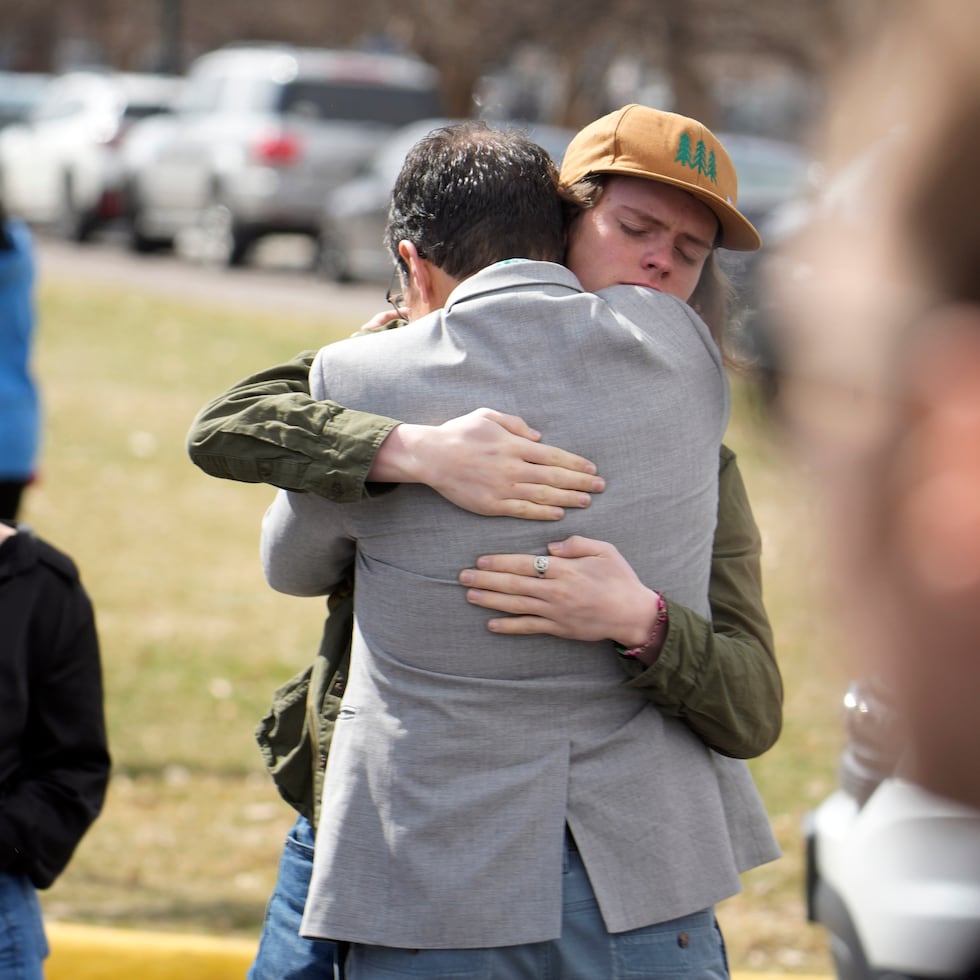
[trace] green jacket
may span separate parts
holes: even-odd
[[[651,668],[620,656],[626,684],[637,688],[664,712],[680,718],[714,750],[733,757],[752,758],[771,748],[780,733],[782,721],[782,683],[773,648],[772,633],[762,600],[761,541],[733,451],[722,445],[720,456],[718,520],[715,533],[709,591],[711,621],[668,599],[668,631],[661,654]],[[314,493],[336,501],[351,501],[387,488],[365,481],[378,447],[398,421],[310,399],[307,374],[315,353],[310,350],[283,364],[249,377],[208,404],[194,420],[187,439],[191,460],[211,476]],[[347,673],[353,617],[353,581],[331,595],[320,648],[313,663],[276,691],[271,708],[255,731],[265,761],[282,797],[315,824],[329,745]]]

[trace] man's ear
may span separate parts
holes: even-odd
[[[406,298],[414,309],[414,318],[443,307],[452,291],[460,281],[446,272],[431,261],[421,257],[416,247],[410,241],[404,240],[398,244],[398,252],[403,261],[408,267],[410,281],[408,285],[411,295],[406,290]]]
[[[980,307],[960,307],[939,313],[911,346],[909,392],[914,414],[902,454],[897,472],[899,494],[896,498],[896,539],[919,586],[940,599],[954,600],[980,594]]]
[[[434,295],[433,268],[429,262],[421,258],[415,245],[407,240],[403,240],[398,243],[398,254],[407,267],[409,280],[408,287],[414,291],[424,309],[429,310],[434,308]]]

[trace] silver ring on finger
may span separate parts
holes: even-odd
[[[534,570],[538,576],[543,577],[546,575],[549,565],[549,558],[546,556],[535,556],[533,564]]]

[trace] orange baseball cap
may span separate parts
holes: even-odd
[[[711,209],[720,223],[720,246],[737,251],[755,251],[762,245],[758,230],[737,210],[737,175],[731,159],[719,140],[702,124],[688,117],[636,104],[630,104],[587,125],[572,139],[565,152],[560,171],[560,184],[567,186],[593,174],[618,174],[643,178],[665,183],[687,191]]]

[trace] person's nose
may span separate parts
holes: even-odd
[[[659,239],[650,243],[643,253],[642,260],[643,266],[648,275],[652,275],[659,279],[665,278],[670,272],[672,268],[672,252],[669,243]]]

